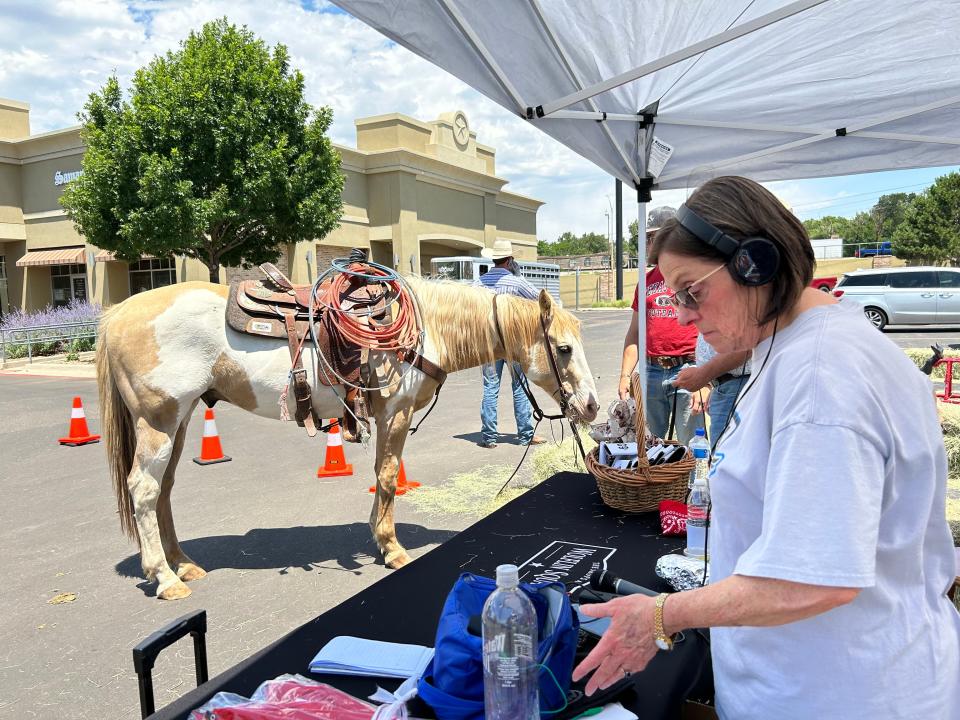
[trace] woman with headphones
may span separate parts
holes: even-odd
[[[867,322],[858,306],[839,304],[830,296],[809,287],[815,260],[805,228],[767,189],[743,177],[720,177],[703,185],[658,233],[651,253],[664,275],[682,324],[694,324],[718,352],[753,350],[753,372],[716,444],[709,478],[713,509],[707,540],[712,583],[700,589],[652,598],[635,595],[581,608],[585,614],[612,618],[612,625],[590,655],[575,669],[574,680],[594,672],[586,688],[589,694],[643,668],[658,650],[670,650],[674,634],[684,629],[710,627],[717,710],[721,718],[921,717],[947,720],[960,714],[960,615],[945,595],[954,577],[953,542],[945,519],[946,459],[935,404],[928,381],[902,351]]]

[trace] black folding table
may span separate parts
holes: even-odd
[[[655,575],[655,561],[665,553],[681,551],[684,539],[660,537],[657,513],[629,514],[613,510],[602,503],[591,475],[565,472],[555,475],[405,567],[394,572],[151,715],[155,720],[182,719],[220,690],[249,696],[261,682],[285,673],[299,673],[330,684],[362,699],[373,693],[377,684],[393,690],[399,682],[384,679],[309,674],[308,663],[323,645],[338,634],[432,646],[438,618],[448,592],[459,574],[467,572],[493,577],[497,565],[507,563],[522,565],[521,580],[557,579],[572,587],[583,584],[593,569],[601,568],[657,591],[670,591],[669,586]],[[624,702],[643,718],[677,718],[684,700],[709,671],[708,643],[702,634],[688,631],[672,653],[659,653],[644,672],[633,676],[633,689]],[[412,714],[429,718],[429,709],[417,701]],[[229,638],[210,636],[209,643],[229,642]]]

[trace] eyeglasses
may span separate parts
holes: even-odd
[[[667,297],[667,302],[672,306],[679,309],[681,307],[693,310],[699,309],[698,301],[692,290],[693,287],[702,283],[720,270],[726,265],[720,265],[709,273],[692,283],[685,288],[677,291]]]

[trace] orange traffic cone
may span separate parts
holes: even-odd
[[[327,424],[331,426],[327,436],[325,458],[324,464],[317,470],[317,477],[353,476],[352,464],[346,463],[339,423],[338,419],[330,419]]]
[[[67,437],[59,438],[59,444],[69,446],[77,446],[99,442],[101,437],[100,435],[91,435],[87,425],[81,399],[80,397],[74,397],[73,401],[69,433]]]
[[[193,458],[194,462],[201,465],[207,465],[230,461],[231,457],[224,455],[215,422],[214,412],[212,408],[207,408],[205,412],[204,426],[201,447],[201,452],[200,457]]]
[[[413,489],[421,486],[421,483],[414,481],[408,481],[406,477],[405,468],[402,460],[401,459],[395,495],[397,496],[404,495],[408,489]],[[372,486],[368,489],[370,493],[376,493],[376,486]]]

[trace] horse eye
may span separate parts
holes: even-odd
[[[557,351],[562,354],[569,354],[573,351],[570,345],[557,345]]]

